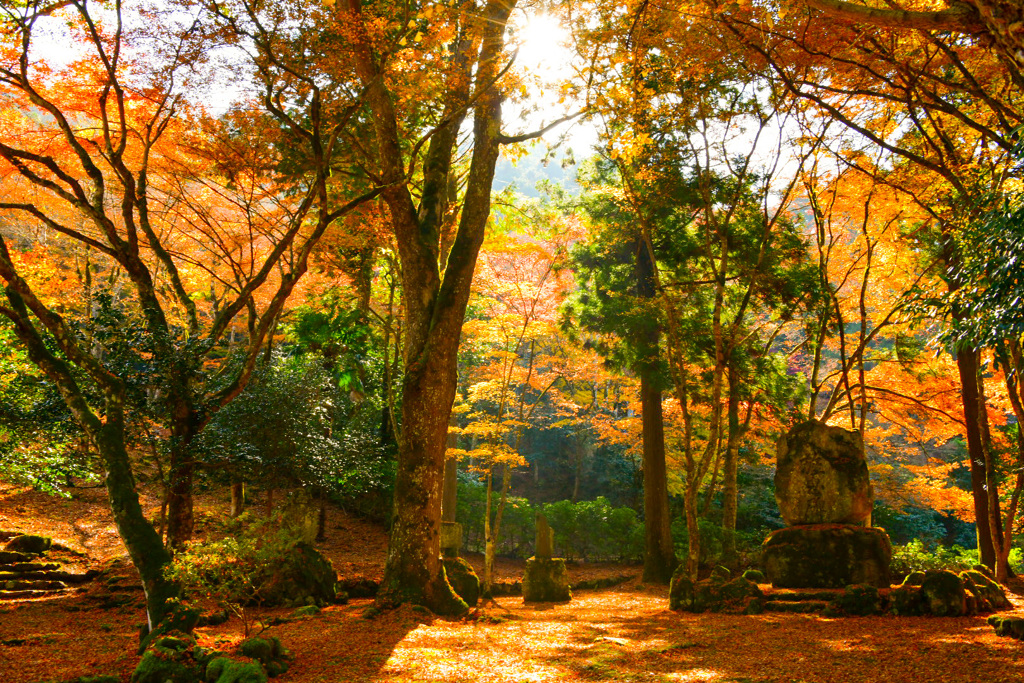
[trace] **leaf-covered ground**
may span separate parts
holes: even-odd
[[[828,618],[798,614],[746,616],[676,614],[667,610],[666,590],[642,587],[635,580],[614,589],[578,592],[569,604],[527,605],[518,597],[501,598],[460,621],[443,620],[408,607],[364,619],[369,599],[328,607],[318,615],[273,627],[265,633],[279,636],[297,657],[291,670],[277,680],[283,683],[370,681],[819,681],[825,683],[875,681],[925,683],[931,681],[1004,682],[1024,679],[1024,643],[996,636],[983,617],[947,618]],[[111,529],[100,491],[81,491],[69,502],[0,486],[0,529],[47,532],[70,548],[88,554],[79,564],[106,568],[104,576],[68,596],[18,603],[0,603],[0,680],[4,683],[58,681],[81,675],[116,674],[127,682],[134,667],[142,593]],[[379,576],[386,541],[378,527],[333,511],[325,550],[343,576]],[[199,630],[203,644],[224,648],[241,637],[239,622]],[[572,567],[573,580],[631,572],[637,567]],[[499,567],[502,577],[517,578],[517,564],[509,562]],[[209,516],[220,500],[203,499]],[[283,616],[291,610],[267,610],[265,617]],[[1024,601],[1013,595],[1019,609]]]

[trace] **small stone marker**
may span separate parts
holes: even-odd
[[[553,533],[543,514],[538,513],[536,517],[536,540],[535,555],[527,560],[525,571],[522,583],[524,602],[558,602],[571,600],[571,593],[564,558],[553,558]]]
[[[546,520],[546,517],[541,513],[537,513],[536,518],[536,540],[535,557],[541,559],[549,559],[553,557],[553,533]]]
[[[440,542],[442,554],[445,558],[454,558],[458,556],[462,543],[462,525],[454,522],[442,522],[440,532]]]

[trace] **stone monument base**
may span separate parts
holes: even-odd
[[[564,558],[542,558],[532,557],[527,560],[522,585],[524,602],[563,602],[571,599],[571,592],[568,580]]]
[[[840,588],[853,584],[864,584],[887,588],[890,584],[889,566],[892,553],[890,540],[884,530],[855,525],[835,524],[817,524],[787,527],[771,533],[762,545],[762,562],[768,579],[773,586],[789,588]]]

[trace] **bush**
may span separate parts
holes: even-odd
[[[194,543],[176,554],[172,563],[166,570],[168,578],[179,583],[190,598],[205,598],[214,600],[222,607],[236,614],[242,621],[244,634],[248,636],[254,621],[249,608],[270,600],[287,580],[281,573],[289,571],[294,556],[311,548],[301,542],[301,532],[283,525],[280,516],[250,522],[246,514],[236,522],[244,527],[237,535],[214,541]],[[307,557],[302,564],[311,565]]]
[[[534,554],[537,512],[543,512],[554,533],[555,554],[569,559],[634,561],[643,558],[644,530],[635,510],[628,507],[613,507],[605,497],[575,503],[565,500],[536,507],[525,498],[509,497],[506,504],[497,551],[499,555],[524,558]],[[485,488],[475,482],[461,482],[458,496],[458,519],[463,525],[466,550],[482,553],[484,544],[483,536],[485,500]]]
[[[897,545],[893,546],[893,554],[890,569],[893,581],[901,581],[906,576],[915,571],[947,570],[957,573],[969,569],[979,562],[977,550],[965,549],[956,545],[949,547],[939,545],[930,547],[917,538],[901,546]]]

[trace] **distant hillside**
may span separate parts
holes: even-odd
[[[565,156],[560,150],[556,150],[545,165],[544,159],[547,151],[545,144],[536,144],[528,154],[514,163],[503,157],[498,160],[493,186],[494,191],[499,192],[504,190],[510,185],[514,185],[517,192],[528,197],[539,197],[538,184],[545,180],[561,186],[568,192],[574,194],[580,190],[576,180],[577,165],[567,164],[563,167]]]

